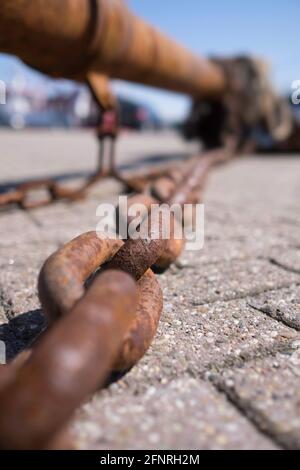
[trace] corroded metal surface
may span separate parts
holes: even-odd
[[[182,92],[196,98],[207,97],[220,97],[225,90],[225,81],[222,69],[212,62],[194,55],[150,26],[130,12],[123,0],[55,0],[49,3],[44,0],[38,0],[34,3],[24,0],[3,0],[0,4],[0,51],[16,54],[30,65],[52,76],[70,78],[82,81],[86,81],[102,113],[97,132],[100,145],[98,169],[85,183],[73,191],[50,180],[46,181],[42,180],[19,186],[4,194],[0,194],[0,207],[16,204],[23,209],[31,209],[47,205],[61,199],[72,201],[84,198],[89,187],[107,177],[112,177],[123,183],[128,190],[141,192],[158,176],[164,176],[166,169],[161,169],[144,175],[133,176],[127,179],[117,170],[115,160],[115,142],[119,123],[117,101],[110,90],[108,78],[119,78]],[[42,198],[37,195],[37,189],[43,190],[45,194]]]
[[[208,175],[213,168],[230,160],[235,156],[235,151],[234,146],[228,146],[228,148],[218,149],[204,154],[194,161],[194,162],[190,167],[179,185],[175,186],[169,197],[168,201],[170,205],[175,204],[179,204],[181,205],[191,203],[197,203],[204,188]]]
[[[131,13],[124,2],[120,0],[53,0],[49,2],[45,0],[37,0],[33,3],[27,0],[2,0],[0,4],[0,28],[2,32],[0,40],[0,50],[17,55],[30,65],[50,75],[70,78],[85,79],[88,72],[93,71],[104,73],[111,77],[147,84],[185,93],[195,97],[208,96],[221,96],[225,87],[225,81],[222,70],[216,65],[191,53]]]
[[[149,269],[141,278],[137,283],[138,291],[138,303],[134,320],[132,321],[128,332],[123,339],[118,356],[113,366],[113,370],[119,372],[123,372],[128,370],[132,367],[142,358],[149,348],[156,334],[163,307],[163,297],[161,288],[153,272]]]
[[[124,242],[119,239],[107,239],[94,232],[83,234],[60,249],[45,262],[39,277],[39,294],[42,306],[52,326],[38,340],[31,351],[21,354],[14,362],[0,370],[0,439],[2,448],[47,448],[55,445],[55,436],[66,424],[73,412],[86,396],[105,383],[111,372],[125,372],[141,359],[153,341],[163,307],[162,292],[157,280],[150,268],[154,265],[160,269],[166,269],[180,254],[184,245],[184,239],[175,239],[174,234],[177,221],[167,205],[160,205],[159,201],[146,195],[139,195],[128,201],[129,212],[135,203],[145,203],[146,212],[139,226],[139,239],[130,238]],[[202,161],[189,168],[170,200],[183,204],[190,199],[210,167],[229,157],[228,151],[220,150]],[[171,227],[170,237],[164,239],[163,218],[168,216]]]
[[[69,188],[50,179],[45,180],[43,179],[21,184],[12,189],[0,194],[0,207],[17,206],[22,209],[27,210],[44,207],[61,200],[72,202],[78,201],[84,199],[87,195],[88,190],[97,183],[107,178],[113,178],[124,185],[126,191],[130,191],[143,192],[158,176],[162,177],[169,172],[169,168],[161,168],[147,172],[142,175],[132,175],[128,177],[123,176],[116,168],[111,167],[107,170],[102,167],[102,158],[100,158],[100,168],[85,181],[82,185],[75,189]]]
[[[44,448],[49,440],[71,416],[74,410],[88,394],[104,383],[117,357],[121,342],[128,330],[135,314],[137,301],[137,290],[134,282],[126,273],[116,272],[106,272],[97,278],[87,292],[84,298],[65,316],[51,328],[35,348],[27,361],[14,373],[12,378],[0,393],[0,444],[2,448],[9,449],[25,448],[30,449]]]
[[[91,71],[100,72],[115,77],[183,92],[197,98],[220,99],[226,87],[222,67],[194,56],[131,14],[121,0],[61,1],[46,2],[38,0],[33,4],[24,0],[2,0],[0,7],[0,26],[5,33],[0,40],[2,50],[15,53],[28,63],[53,76],[63,76],[85,80],[89,77],[89,82],[95,92],[100,105],[106,111],[98,129],[98,136],[101,145],[98,171],[78,190],[72,191],[59,186],[51,180],[25,185],[0,198],[0,204],[16,203],[25,208],[38,207],[60,198],[79,199],[90,186],[103,177],[112,176],[136,191],[143,191],[150,186],[152,197],[147,194],[137,195],[129,201],[129,211],[135,203],[145,204],[146,211],[139,224],[139,238],[134,238],[130,232],[130,216],[128,230],[129,238],[125,240],[103,238],[94,232],[83,234],[60,249],[45,262],[39,277],[39,298],[51,326],[39,339],[31,351],[22,354],[13,363],[0,369],[0,445],[4,448],[47,448],[55,446],[55,436],[63,429],[75,410],[87,396],[105,384],[112,372],[124,373],[145,355],[155,336],[163,305],[161,288],[151,268],[161,270],[168,268],[180,255],[185,243],[183,237],[176,240],[175,233],[178,221],[170,209],[171,205],[195,204],[201,196],[209,171],[217,165],[226,162],[236,154],[239,132],[226,136],[223,148],[206,153],[178,167],[151,173],[146,176],[126,180],[116,171],[114,149],[118,123],[115,104],[107,90],[106,80],[91,77]],[[28,196],[29,191],[45,189],[49,195],[48,199],[32,202]],[[108,166],[104,169],[104,145],[109,138]],[[167,238],[163,231],[164,219],[169,220],[170,232]]]
[[[42,269],[39,278],[39,295],[44,312],[49,320],[53,321],[60,317],[69,311],[80,298],[84,295],[85,289],[84,285],[88,278],[104,263],[114,256],[124,243],[120,240],[115,240],[101,239],[96,232],[90,232],[80,236],[66,245],[47,260]]]
[[[49,319],[53,321],[69,312],[72,307],[85,295],[85,284],[91,275],[117,254],[124,243],[120,240],[101,239],[94,231],[82,235],[66,245],[47,260],[40,274],[39,281],[39,295],[43,309]],[[139,296],[135,318],[124,341],[124,345],[120,345],[119,354],[114,369],[120,372],[133,366],[146,352],[156,332],[158,322],[162,309],[162,296],[160,288],[152,272],[148,269],[143,276],[139,276],[137,285]]]

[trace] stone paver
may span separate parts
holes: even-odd
[[[220,300],[230,300],[260,293],[266,291],[284,287],[300,282],[300,276],[276,266],[265,260],[257,259],[249,259],[245,261],[235,260],[220,263],[209,264],[202,270],[201,259],[201,254],[198,261],[197,256],[189,253],[190,263],[186,269],[186,273],[182,274],[182,269],[177,270],[173,268],[171,272],[173,275],[166,274],[167,284],[171,289],[179,294],[188,294],[191,305],[200,305]],[[187,278],[192,282],[187,285]],[[164,282],[164,275],[162,279]]]
[[[252,298],[248,301],[250,306],[267,314],[273,318],[284,323],[289,326],[298,330],[300,330],[300,286],[293,286],[290,288],[277,290],[265,293]]]
[[[298,332],[293,329],[289,328],[248,306],[246,299],[228,302],[219,302],[193,307],[181,296],[175,297],[172,291],[164,288],[164,312],[159,327],[157,336],[149,352],[143,359],[120,383],[120,387],[126,384],[137,393],[147,390],[151,384],[164,384],[183,375],[190,375],[197,377],[209,378],[210,374],[228,367],[240,364],[247,360],[282,351],[290,350],[291,346],[300,336]]]
[[[72,426],[78,448],[156,448],[225,449],[300,448],[299,434],[299,334],[300,270],[299,259],[300,241],[299,237],[300,159],[283,156],[275,159],[261,157],[245,158],[218,170],[212,175],[205,196],[205,246],[201,252],[185,252],[173,267],[159,277],[164,293],[164,310],[155,341],[146,356],[128,374],[93,397],[76,413]],[[98,221],[95,210],[100,202],[115,201],[121,185],[111,181],[106,181],[93,188],[87,200],[74,204],[61,203],[26,213],[16,209],[0,213],[0,340],[6,341],[8,359],[30,344],[45,326],[37,295],[36,283],[39,271],[45,259],[61,245],[80,233],[95,229]],[[67,177],[70,184],[92,171],[95,164],[97,146],[90,132],[13,133],[1,132],[1,183],[42,176]],[[195,146],[187,145],[174,134],[123,134],[118,147],[118,160],[123,168],[142,168],[140,157],[148,164],[182,158]]]
[[[38,274],[45,260],[58,248],[58,244],[49,243],[47,244],[22,244],[19,250],[12,246],[0,249],[0,292],[2,292],[2,304],[7,306],[7,314],[10,319],[17,315],[26,313],[39,308],[39,302],[37,296],[37,282]]]
[[[1,248],[10,247],[21,247],[23,243],[26,244],[30,240],[31,243],[41,243],[43,235],[40,230],[33,222],[29,215],[20,211],[12,211],[10,212],[0,212],[0,238]]]
[[[285,355],[280,354],[253,362],[246,363],[243,367],[231,370],[226,370],[219,379],[219,385],[227,394],[261,430],[265,432],[283,446],[290,449],[300,449],[300,342],[296,340],[290,353]]]
[[[273,254],[271,256],[272,261],[276,264],[292,272],[300,273],[300,249],[291,249],[287,250],[283,249],[284,250],[276,250],[278,251],[273,250]]]
[[[220,394],[209,384],[190,378],[176,380],[164,387],[150,388],[143,395],[133,396],[128,394],[116,396],[106,394],[94,403],[88,404],[83,407],[74,430],[75,438],[78,442],[78,448],[105,449],[125,449],[129,447],[135,449],[261,449],[276,449],[277,446],[255,429],[253,425],[237,412],[235,408],[228,403],[225,397]]]

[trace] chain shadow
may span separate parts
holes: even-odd
[[[152,169],[153,166],[157,166],[174,163],[182,161],[183,162],[190,158],[190,153],[173,153],[169,154],[163,154],[147,155],[142,158],[138,158],[129,162],[123,163],[118,165],[119,172],[128,172],[136,170],[147,170]],[[94,174],[86,170],[79,172],[72,172],[59,174],[55,174],[50,176],[41,174],[41,176],[30,179],[29,178],[9,180],[9,181],[0,182],[0,194],[16,188],[17,186],[42,179],[46,180],[50,179],[57,183],[66,182],[77,179],[90,177]]]
[[[38,309],[39,310],[30,311],[13,318],[6,324],[0,325],[0,341],[4,341],[6,348],[6,362],[8,363],[14,359],[21,352],[31,347],[39,335],[46,330],[47,326],[42,310]],[[107,388],[113,383],[118,381],[124,377],[130,370],[120,373],[114,372],[110,374],[105,383],[101,388]]]
[[[8,323],[0,325],[0,341],[4,341],[6,348],[6,360],[8,362],[15,358],[20,352],[29,347],[32,343],[46,327],[45,319],[41,310],[34,310],[22,314],[9,320]]]

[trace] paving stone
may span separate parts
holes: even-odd
[[[290,204],[280,216],[280,220],[285,223],[295,226],[295,228],[299,230],[300,224],[300,219],[299,208],[295,203],[294,205]],[[300,246],[300,239],[299,242],[298,246]]]
[[[261,311],[295,329],[300,330],[300,286],[293,286],[290,288],[277,290],[265,293],[255,297],[253,297],[248,301],[249,305]]]
[[[83,233],[96,228],[94,224],[87,223],[86,219],[83,215],[78,213],[74,205],[67,205],[64,203],[59,203],[49,207],[46,212],[45,209],[38,209],[32,212],[32,216],[39,226],[44,238],[43,241],[46,242],[64,244]]]
[[[231,217],[226,217],[220,212],[214,213],[214,209],[211,209],[210,215],[205,215],[205,237],[206,241],[212,240],[227,241],[240,241],[245,243],[245,246],[254,246],[262,248],[268,248],[273,246],[277,246],[285,248],[292,247],[299,247],[299,231],[292,225],[278,220],[266,221],[264,215],[261,216],[262,220],[252,219],[247,219],[247,215],[240,216],[242,209],[235,208],[230,210]]]
[[[232,166],[221,167],[211,175],[210,182],[207,189],[207,198],[212,197],[216,200],[224,202],[229,206],[238,203],[246,211],[250,207],[264,207],[265,212],[272,210],[278,213],[283,211],[292,206],[296,207],[299,200],[299,159],[286,155],[282,155],[281,158],[265,158],[261,155],[250,159],[245,158],[235,162]],[[295,213],[300,212],[296,210]]]
[[[271,259],[277,264],[288,270],[296,272],[296,273],[300,273],[300,249],[290,249],[288,250],[285,249],[281,250],[273,250],[271,255]]]
[[[41,310],[37,294],[37,281],[40,268],[48,256],[57,249],[57,245],[28,244],[22,245],[22,249],[17,250],[12,246],[0,248],[0,304],[2,304],[0,308],[0,340],[5,342],[8,360],[12,359],[17,354],[29,345],[45,327],[45,320]]]
[[[142,396],[122,396],[115,397],[107,393],[83,407],[74,426],[75,433],[78,448],[107,449],[218,449],[276,449],[271,441],[257,431],[222,395],[218,394],[210,384],[189,378],[176,380],[165,387],[152,387]]]
[[[120,389],[129,387],[137,393],[141,393],[149,388],[149,384],[165,384],[174,379],[186,374],[196,377],[205,377],[216,371],[242,363],[252,358],[264,356],[279,351],[289,350],[291,343],[297,340],[300,336],[296,331],[272,319],[266,315],[248,306],[246,299],[227,302],[217,302],[203,306],[191,306],[188,299],[180,295],[175,296],[171,289],[164,288],[164,310],[155,340],[150,350],[138,365],[131,370],[119,383]]]
[[[180,258],[175,264],[179,269],[189,268],[195,266],[203,266],[210,264],[222,263],[235,260],[247,260],[258,258],[272,259],[271,258],[273,254],[280,250],[285,249],[289,246],[287,242],[277,237],[268,237],[267,240],[261,237],[256,239],[245,239],[241,238],[225,239],[210,239],[208,236],[205,242],[203,248],[196,253],[192,251],[185,251]]]
[[[300,449],[300,348],[300,342],[295,340],[294,347],[289,354],[278,354],[274,357],[265,358],[247,363],[243,367],[225,371],[217,380],[219,386],[243,411],[264,432],[273,438],[278,443],[289,449]]]
[[[46,259],[58,248],[58,244],[35,244],[30,243],[19,245],[17,250],[14,246],[0,248],[0,289],[2,297],[2,305],[5,301],[8,316],[12,318],[17,315],[38,309],[39,307],[39,301],[37,295],[37,281],[39,272]]]
[[[32,220],[29,215],[19,210],[14,210],[10,212],[0,212],[0,247],[6,247],[13,246],[17,249],[20,244],[25,243],[29,241],[37,243],[41,242],[42,238],[40,229],[35,224]]]
[[[42,242],[56,242],[61,245],[66,243],[85,232],[96,230],[101,217],[97,215],[97,208],[102,202],[108,203],[115,207],[118,202],[118,197],[112,192],[116,189],[113,183],[109,182],[104,184],[105,188],[106,200],[96,197],[90,198],[84,201],[72,204],[59,203],[49,207],[45,213],[45,209],[37,209],[32,212],[31,215],[35,222],[40,226]],[[115,228],[115,218],[113,221]]]
[[[179,295],[188,296],[191,305],[201,305],[219,300],[230,300],[235,298],[239,298],[289,286],[300,282],[300,276],[294,273],[288,272],[276,266],[265,260],[256,259],[252,259],[244,261],[237,260],[225,261],[220,264],[207,265],[203,270],[201,266],[201,256],[194,255],[193,264],[183,269],[174,267],[171,270],[171,274],[167,273],[161,276],[162,282]]]
[[[5,130],[1,132],[1,146],[3,150],[1,169],[1,179],[3,182],[16,181],[24,181],[24,179],[39,178],[47,178],[50,176],[67,176],[71,173],[75,174],[90,171],[95,166],[97,151],[97,142],[91,133],[71,132],[68,137],[63,130],[53,130],[50,134],[48,130],[41,130],[37,133],[25,131],[26,132],[12,133]]]

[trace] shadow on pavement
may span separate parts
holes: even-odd
[[[30,346],[37,337],[44,329],[46,325],[42,310],[35,310],[27,312],[12,319],[6,324],[0,325],[0,341],[4,342],[6,346],[6,358],[7,362],[15,358],[21,351]]]
[[[187,160],[192,156],[188,153],[170,153],[172,154],[153,155],[149,155],[139,159],[126,163],[118,165],[118,170],[126,172],[145,169],[146,170],[152,169],[156,166],[167,164],[176,163]],[[7,181],[0,183],[0,194],[15,188],[22,184],[43,179],[45,180],[50,179],[56,182],[65,182],[81,178],[89,178],[93,173],[84,170],[83,172],[74,172],[51,175],[43,175],[30,179],[19,179]]]

